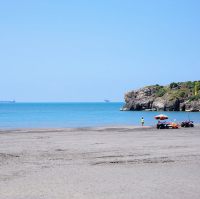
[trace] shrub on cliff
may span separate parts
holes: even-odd
[[[179,96],[182,97],[186,96],[185,95],[185,92],[181,91],[180,93],[179,91]]]
[[[170,84],[170,87],[171,89],[177,87],[179,85],[177,83],[173,82]]]
[[[189,86],[193,88],[195,87],[195,82],[197,82],[197,90],[200,90],[200,81],[194,81],[192,82],[190,81],[185,82],[188,83]]]
[[[188,81],[187,80],[188,85],[193,88],[195,87],[195,80],[194,82]]]
[[[159,90],[155,97],[161,97],[168,91],[166,90],[165,90],[161,88],[160,90],[159,88]]]
[[[200,81],[198,81],[197,84],[197,90],[200,90]]]
[[[200,93],[196,94],[198,95],[191,95],[189,99],[189,102],[200,99]]]

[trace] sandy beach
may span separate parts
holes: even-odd
[[[200,195],[200,125],[195,125],[195,128],[163,129],[158,130],[154,127],[114,126],[107,127],[60,129],[22,129],[0,130],[0,199],[36,199],[40,198],[49,199],[65,198],[90,199],[155,199],[199,199]]]

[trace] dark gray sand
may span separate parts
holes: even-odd
[[[72,198],[79,199],[173,199],[200,199],[200,125],[195,125],[195,128],[161,129],[158,130],[154,127],[142,127],[120,126],[89,128],[63,129],[28,129],[0,130],[0,199],[36,199],[40,198],[49,199],[68,199]]]

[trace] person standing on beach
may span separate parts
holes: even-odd
[[[144,124],[144,119],[142,118],[141,122],[142,120],[142,127]]]

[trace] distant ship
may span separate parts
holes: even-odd
[[[0,103],[15,103],[15,102],[14,98],[13,100],[5,101],[0,101]]]
[[[106,102],[110,102],[110,100],[108,99],[103,100]]]

